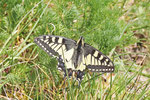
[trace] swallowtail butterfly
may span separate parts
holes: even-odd
[[[57,64],[58,69],[64,72],[64,77],[68,76],[66,71],[68,71],[68,75],[69,77],[73,76],[74,72],[76,74],[76,78],[79,82],[80,85],[81,81],[82,80],[85,73],[85,69],[87,69],[93,72],[113,72],[114,70],[114,65],[112,61],[98,50],[91,46],[85,43],[83,37],[79,37],[81,38],[77,41],[74,41],[74,40],[59,36],[49,35],[45,35],[35,38],[34,42],[51,56],[55,56],[58,61],[58,66]]]

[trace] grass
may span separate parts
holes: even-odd
[[[8,1],[1,0],[0,3],[0,64],[0,98],[7,99],[13,98],[16,99],[83,99],[100,99],[98,100],[121,99],[125,100],[128,99],[140,100],[138,99],[149,100],[150,98],[149,90],[150,86],[150,75],[146,72],[149,67],[149,45],[150,41],[149,38],[150,34],[149,25],[150,20],[148,16],[149,14],[149,5],[148,1],[135,1],[133,2],[124,0],[122,1],[105,0],[105,1],[100,0],[84,1],[51,0],[51,1],[46,0],[42,1],[38,0],[24,1],[20,0]],[[76,40],[81,36],[85,37],[85,42],[95,47],[105,54],[110,56],[115,65],[115,72],[111,74],[104,74],[87,72],[80,88],[75,80],[71,79],[64,82],[63,77],[60,72],[56,69],[57,61],[51,57],[33,43],[35,37],[45,34],[49,34],[62,36]],[[125,48],[137,43],[142,43],[143,47],[145,46],[147,51],[143,53],[141,52],[130,52]],[[138,57],[131,61],[129,57],[133,56],[134,54],[143,56],[141,64],[136,64]],[[137,34],[144,35],[144,38],[136,37]]]

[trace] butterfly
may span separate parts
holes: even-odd
[[[106,56],[100,52],[100,51],[86,43],[84,43],[84,38],[82,37],[77,41],[60,36],[50,35],[42,35],[44,36],[40,36],[34,39],[34,42],[41,48],[45,51],[51,56],[55,57],[58,61],[58,65],[57,66],[58,70],[60,70],[64,72],[64,77],[68,76],[71,77],[75,74],[76,74],[76,78],[80,84],[85,74],[85,70],[87,69],[91,71],[92,72],[114,72],[114,65],[112,61]]]

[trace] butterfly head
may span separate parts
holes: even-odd
[[[79,40],[77,41],[77,45],[80,46],[82,46],[83,48],[84,44],[84,38],[81,36]]]

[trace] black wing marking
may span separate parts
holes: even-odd
[[[63,55],[63,52],[65,52],[71,49],[75,46],[76,41],[63,37],[59,36],[49,35],[42,35],[44,36],[40,36],[36,38],[35,38],[34,42],[45,51],[51,56],[53,56],[58,57]]]
[[[114,65],[112,61],[106,56],[103,54],[98,50],[91,46],[87,44],[85,44],[84,49],[84,56],[86,64],[86,67],[93,72],[113,72],[114,70]]]

